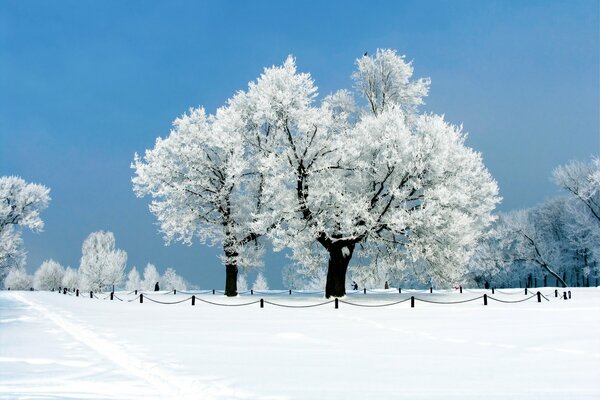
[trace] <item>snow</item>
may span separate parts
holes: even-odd
[[[395,291],[350,292],[336,310],[331,302],[319,307],[293,309],[275,306],[270,303],[300,306],[326,302],[322,294],[270,291],[227,298],[221,295],[198,294],[194,308],[189,300],[172,306],[149,301],[173,302],[189,298],[189,294],[148,293],[144,302],[93,299],[47,292],[0,291],[0,398],[155,399],[312,399],[335,398],[485,399],[600,399],[600,288],[572,289],[572,300],[555,299],[553,287],[540,290],[551,300],[537,303],[535,298],[519,303],[506,304],[490,300],[487,307],[479,296],[492,291],[439,292]],[[476,300],[462,304],[442,305],[417,301],[413,310],[409,301],[387,307],[356,307],[344,302],[366,305],[382,305],[411,297],[436,301]],[[527,299],[522,290],[506,289],[492,297],[510,301]],[[219,307],[200,300],[226,304],[254,303],[243,307]],[[116,295],[123,300],[136,298],[124,292]],[[263,309],[257,302],[261,297],[267,301]]]

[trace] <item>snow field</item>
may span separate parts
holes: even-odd
[[[258,303],[240,307],[220,307],[197,301],[193,308],[190,301],[171,305],[152,303],[148,299],[172,302],[187,299],[190,294],[148,294],[143,303],[90,299],[45,292],[1,292],[2,317],[0,321],[0,398],[113,398],[254,399],[391,398],[428,399],[591,399],[600,397],[600,288],[571,289],[574,298],[567,301],[555,299],[507,304],[491,301],[484,307],[481,299],[452,306],[418,302],[412,310],[409,302],[381,308],[356,307],[342,302],[337,310],[330,304],[312,308],[290,309],[267,304],[261,309]],[[364,305],[388,304],[411,296],[438,301],[453,301],[480,297],[484,291],[420,293],[404,291],[350,294],[341,300]],[[290,295],[273,291],[230,299],[221,295],[201,294],[198,299],[226,304],[242,304],[263,299],[276,304],[309,305],[326,301],[318,294]],[[493,297],[514,301],[526,298],[521,290],[504,290]],[[135,299],[135,295],[116,293],[121,299]],[[543,288],[541,293],[554,295],[553,288]]]

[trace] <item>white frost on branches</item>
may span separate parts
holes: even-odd
[[[161,289],[170,291],[174,290],[187,290],[187,283],[183,277],[179,276],[173,268],[167,268],[163,275],[161,279],[162,285]]]
[[[9,271],[4,281],[4,285],[5,289],[18,290],[29,290],[33,285],[33,276],[27,274],[27,273],[23,267],[14,268]]]
[[[65,271],[63,267],[57,262],[51,259],[43,262],[33,276],[33,287],[37,290],[57,290],[62,287],[62,282]]]
[[[98,231],[90,234],[85,240],[82,247],[82,255],[80,266],[81,281],[83,288],[95,291],[101,291],[114,285],[118,285],[122,282],[127,260],[127,254],[124,250],[116,249],[115,244],[115,238],[113,232],[103,231]]]
[[[134,265],[127,275],[126,290],[131,291],[136,290],[140,290],[142,287],[140,275],[136,267]]]
[[[141,289],[147,291],[153,291],[155,288],[155,284],[159,282],[159,289],[161,284],[160,279],[160,275],[157,270],[154,264],[148,263],[144,270],[143,275],[143,279],[141,283]]]

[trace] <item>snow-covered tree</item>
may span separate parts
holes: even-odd
[[[62,285],[62,281],[65,271],[63,267],[57,262],[51,259],[43,262],[33,276],[33,287],[37,290],[58,290]]]
[[[244,102],[240,93],[236,102],[218,110],[216,114],[207,116],[203,108],[194,109],[174,121],[172,130],[166,139],[158,138],[153,149],[146,151],[143,158],[136,154],[132,167],[135,171],[135,176],[132,180],[135,193],[139,197],[150,195],[153,199],[149,209],[157,218],[166,243],[176,240],[191,244],[196,237],[201,243],[212,245],[219,244],[223,249],[223,259],[226,269],[225,295],[236,296],[238,266],[248,267],[261,264],[262,248],[257,241],[261,233],[252,228],[253,216],[260,208],[260,194],[263,180],[256,171],[254,163],[240,133],[245,128],[238,105]]]
[[[363,259],[370,261],[366,268],[373,268],[375,263],[391,272],[409,266],[420,274],[424,280],[448,284],[462,274],[476,240],[493,219],[491,213],[498,201],[497,186],[482,163],[481,156],[464,145],[466,136],[459,128],[448,123],[440,116],[417,113],[417,107],[427,92],[428,80],[411,81],[412,67],[392,51],[378,51],[369,63],[365,58],[358,60],[359,71],[353,76],[368,105],[356,113],[349,92],[343,91],[325,98],[320,106],[315,105],[316,89],[309,74],[297,73],[294,59],[289,57],[282,66],[266,69],[259,79],[250,85],[244,98],[247,109],[251,110],[246,137],[253,148],[259,148],[263,155],[259,170],[264,178],[263,201],[282,221],[270,234],[277,251],[288,246],[304,261],[328,258],[326,296],[344,296],[347,268],[357,246]],[[317,257],[299,249],[310,249],[315,240],[321,247]],[[269,214],[269,223],[278,219]]]
[[[17,290],[29,290],[33,285],[33,277],[27,273],[23,267],[14,268],[9,271],[4,281],[4,286],[6,289]]]
[[[252,289],[256,291],[262,291],[267,290],[269,289],[267,280],[263,273],[259,272],[253,284]]]
[[[140,275],[135,266],[134,266],[127,275],[126,290],[130,291],[135,290],[140,290],[142,287]]]
[[[172,268],[167,268],[165,272],[162,276],[161,280],[163,287],[161,289],[170,291],[175,289],[176,290],[187,290],[187,284],[185,280],[181,276],[177,275],[176,271]]]
[[[161,277],[156,268],[154,264],[148,263],[144,270],[143,275],[143,279],[141,283],[141,289],[143,290],[150,291],[154,290],[156,282],[159,282],[160,287],[162,282],[160,282]]]
[[[38,184],[28,183],[19,177],[11,176],[2,176],[0,180],[0,281],[11,268],[19,268],[25,264],[25,253],[22,247],[21,228],[25,227],[39,233],[45,226],[39,214],[48,206],[50,200],[48,188]]]
[[[64,274],[62,280],[62,287],[65,287],[71,289],[75,289],[79,288],[79,275],[78,270],[72,269],[71,267],[67,267],[64,272]]]
[[[80,263],[80,277],[84,288],[96,291],[101,291],[113,285],[119,285],[123,280],[124,272],[127,260],[127,253],[123,250],[115,248],[115,238],[113,232],[103,231],[98,231],[90,234],[85,240],[82,247],[82,257]]]
[[[556,168],[552,175],[557,184],[575,197],[581,204],[585,206],[597,223],[600,224],[600,158],[596,157],[592,159],[592,161],[587,163],[579,161],[574,161],[566,165]]]

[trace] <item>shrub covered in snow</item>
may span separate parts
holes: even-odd
[[[57,262],[51,259],[43,262],[34,274],[33,281],[33,287],[37,290],[56,290],[64,284],[62,282],[65,271],[63,267]]]
[[[4,286],[6,289],[17,290],[26,290],[30,289],[33,285],[33,277],[27,274],[24,268],[14,268],[9,271],[4,281]]]

